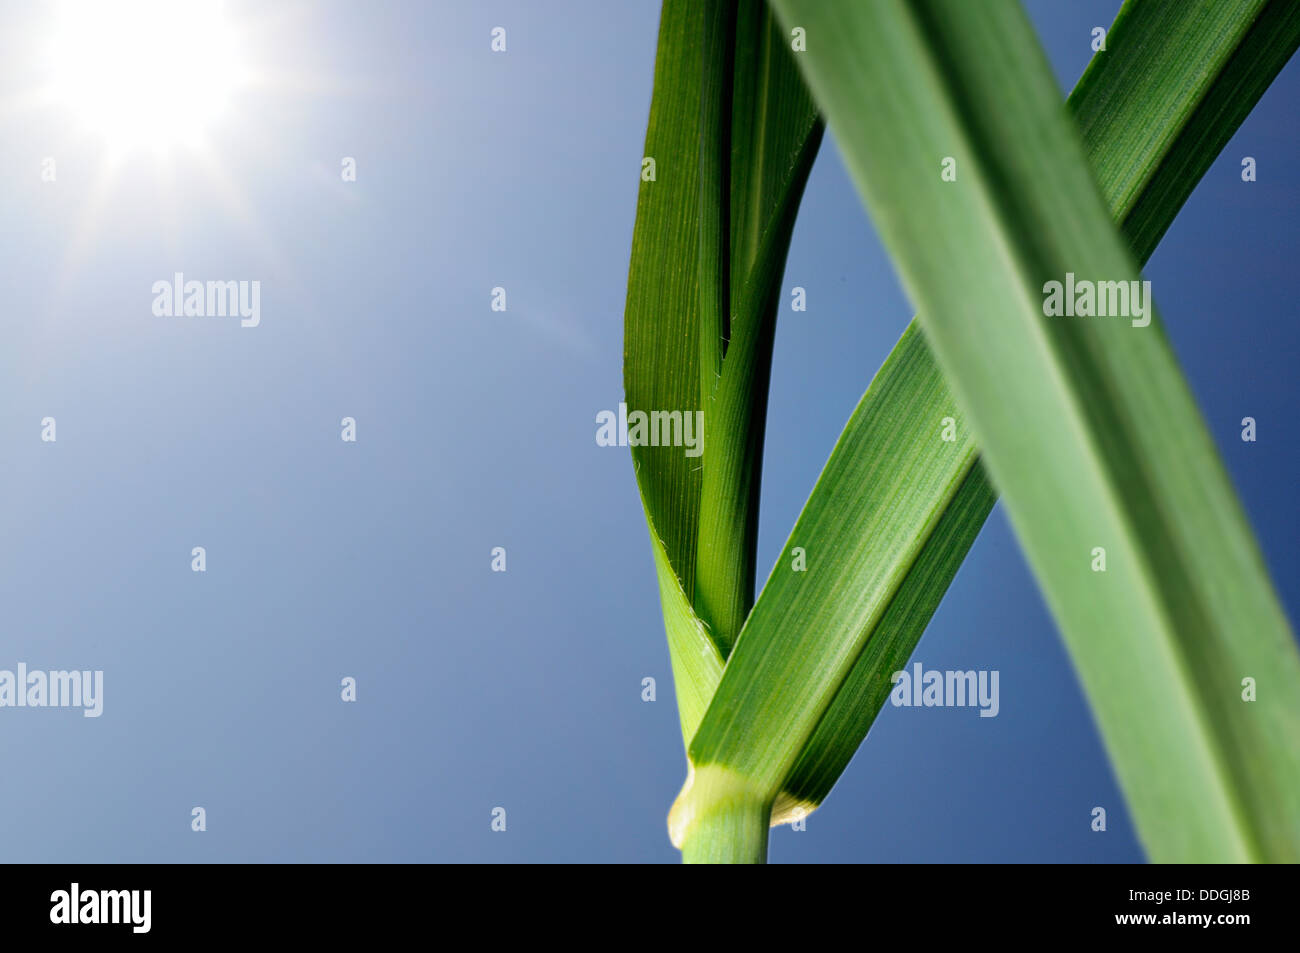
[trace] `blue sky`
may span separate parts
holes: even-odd
[[[105,713],[0,708],[0,858],[12,861],[676,861],[664,820],[685,773],[650,550],[627,449],[596,447],[594,415],[622,399],[622,309],[658,21],[656,2],[424,3],[230,5],[251,58],[272,80],[236,98],[203,157],[131,155],[109,172],[106,148],[57,109],[25,104],[39,76],[27,52],[45,27],[30,4],[0,3],[0,290],[0,442],[8,450],[0,476],[0,667],[103,669]],[[913,657],[930,668],[1000,670],[999,717],[958,709],[885,709],[843,780],[802,832],[773,832],[774,861],[1133,861],[1142,857],[1069,662],[1000,508],[992,516]],[[1148,266],[1164,323],[1253,524],[1290,618],[1300,605],[1297,553],[1294,273],[1298,67],[1290,64],[1199,186]],[[783,284],[808,289],[808,311],[781,314],[773,367],[758,553],[765,577],[850,411],[912,314],[839,160],[831,132],[810,177]],[[195,278],[261,281],[262,323],[153,316],[151,284],[178,271]],[[1027,4],[1065,90],[1087,64],[1091,27],[1112,21],[1118,2]],[[1240,182],[1240,156],[1258,157],[1259,181]],[[1257,418],[1259,442],[1242,444],[1238,421]],[[1108,831],[1089,831],[1092,806],[1108,808]],[[508,52],[490,51],[490,29],[507,27]],[[641,702],[642,677],[658,679],[658,702]],[[490,571],[494,546],[507,548],[508,572]],[[357,702],[339,700],[343,676],[357,679]],[[341,157],[357,158],[357,182],[340,179]],[[191,572],[192,547],[206,547],[207,572]],[[339,439],[343,416],[357,420],[356,443]],[[45,416],[57,418],[57,442],[39,439]],[[192,807],[206,808],[207,831],[191,831]],[[507,288],[507,312],[488,307],[496,286]],[[507,831],[489,829],[495,806],[507,808]],[[57,158],[57,181],[40,180],[48,156]]]

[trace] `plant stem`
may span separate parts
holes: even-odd
[[[682,853],[684,863],[765,863],[772,807],[771,801],[743,776],[720,765],[707,765],[692,771],[669,816],[670,837]]]

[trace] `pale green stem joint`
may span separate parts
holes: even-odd
[[[744,777],[721,765],[706,765],[698,769],[693,768],[669,815],[669,832],[673,842],[682,852],[684,863],[766,863],[768,835],[772,814],[772,801]]]

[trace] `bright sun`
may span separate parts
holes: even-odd
[[[56,96],[87,130],[100,135],[115,152],[149,149],[163,153],[175,146],[201,147],[211,127],[228,108],[243,76],[239,45],[221,3],[210,0],[79,0],[62,5],[51,51]]]

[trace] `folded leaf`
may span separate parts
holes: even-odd
[[[773,18],[761,0],[666,0],[663,10],[632,253],[625,319],[625,391],[634,464],[652,538],[684,730],[693,728],[716,682],[716,674],[753,602],[759,472],[777,288],[800,195],[820,141],[822,128],[807,88],[776,34]],[[672,431],[655,423],[703,413],[702,456],[672,443]],[[711,643],[716,664],[699,666],[701,635]],[[639,444],[633,431],[638,413],[648,415],[641,435],[657,445]]]

